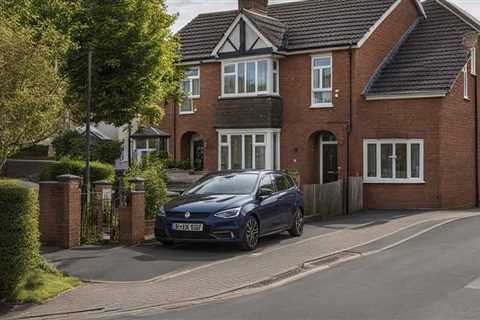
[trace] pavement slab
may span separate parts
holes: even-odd
[[[423,212],[415,214],[397,214],[386,217],[377,214],[377,220],[382,219],[388,222],[379,224],[372,220],[364,219],[364,227],[358,227],[363,223],[354,222],[347,228],[340,228],[333,232],[326,233],[277,246],[267,247],[260,251],[221,260],[208,264],[198,266],[171,276],[147,282],[89,284],[66,293],[43,305],[34,307],[19,316],[28,317],[79,311],[85,309],[119,310],[123,311],[131,309],[166,305],[203,298],[210,297],[250,285],[288,271],[308,261],[363,245],[382,238],[390,236],[397,232],[431,221],[437,221],[441,223],[449,219],[456,219],[479,215],[480,211],[472,210],[470,211],[439,211]],[[82,314],[77,314],[75,318],[80,318]],[[330,226],[335,228],[335,223]]]

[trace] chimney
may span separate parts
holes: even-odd
[[[268,0],[238,0],[239,8],[239,10],[246,9],[250,10],[254,10],[263,12],[267,12],[268,4]]]

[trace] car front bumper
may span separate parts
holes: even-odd
[[[242,219],[238,218],[234,219],[210,218],[204,220],[186,219],[162,217],[157,217],[155,225],[155,236],[157,240],[192,241],[211,242],[238,242],[241,238],[243,227]],[[199,232],[173,230],[171,226],[175,223],[203,224],[203,231]]]

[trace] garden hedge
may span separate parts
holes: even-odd
[[[27,274],[30,271],[38,266],[40,259],[40,248],[38,222],[39,209],[37,192],[32,189],[20,186],[18,182],[10,180],[0,180],[0,280],[0,301],[4,299],[13,299],[15,296],[15,290],[18,284]]]
[[[59,175],[69,174],[78,176],[83,177],[85,172],[85,162],[80,160],[63,160],[51,165],[41,176],[41,180],[50,180],[55,181]],[[91,181],[93,182],[101,180],[108,180],[113,182],[115,177],[115,171],[112,165],[104,163],[97,162],[93,161],[95,162],[91,162]]]

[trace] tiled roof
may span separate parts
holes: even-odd
[[[286,48],[287,42],[287,25],[278,19],[252,11],[248,10],[244,10],[242,11],[257,28],[260,32],[263,35],[275,46],[278,48]]]
[[[301,1],[279,4],[269,6],[266,15],[271,18],[260,18],[256,15],[255,21],[269,39],[273,37],[278,44],[281,40],[283,48],[288,51],[316,48],[344,46],[358,43],[370,29],[397,0],[305,0]],[[211,53],[230,25],[238,15],[240,11],[227,11],[199,15],[179,32],[182,45],[182,51],[183,60],[192,60],[209,58]],[[287,28],[288,42],[279,38],[283,27]]]
[[[136,138],[163,137],[168,137],[171,136],[167,133],[158,129],[152,127],[148,127],[144,128],[140,127],[131,137],[135,139]]]
[[[429,0],[423,3],[428,19],[422,19],[397,50],[374,77],[371,87],[367,91],[367,95],[377,95],[424,91],[442,91],[449,92],[456,78],[466,63],[469,53],[463,41],[465,35],[474,31],[473,27],[434,0]]]

